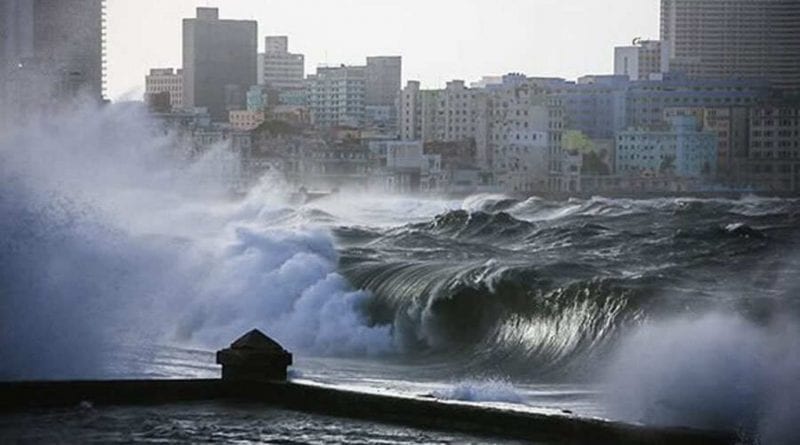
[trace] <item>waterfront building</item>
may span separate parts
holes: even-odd
[[[421,85],[419,81],[409,81],[400,93],[398,101],[398,127],[400,139],[409,141],[418,140],[426,141],[422,136],[422,114]]]
[[[749,129],[750,149],[743,167],[747,178],[746,184],[753,186],[756,190],[769,192],[794,193],[800,192],[800,104],[776,104],[754,107],[749,110]]]
[[[711,132],[703,131],[700,124],[694,116],[675,116],[670,119],[670,127],[659,130],[639,128],[628,129],[619,133],[617,137],[616,158],[617,173],[624,175],[645,176],[653,177],[674,175],[680,177],[701,177],[712,178],[716,171],[717,157],[717,135]]]
[[[502,190],[510,192],[557,192],[570,187],[563,182],[564,155],[561,146],[564,113],[560,98],[549,94],[545,82],[518,76],[509,76],[504,79],[504,84],[489,91],[488,110],[488,131],[489,163],[494,174],[496,183]]]
[[[229,111],[245,109],[246,93],[250,86],[257,84],[257,22],[248,20],[221,20],[217,8],[197,8],[197,17],[183,20],[183,45],[184,107],[204,107],[208,109],[213,120],[221,122],[227,120]]]
[[[489,160],[487,149],[488,135],[487,118],[488,106],[486,90],[465,87],[465,81],[454,80],[447,83],[445,88],[440,90],[420,90],[418,82],[410,81],[402,92],[398,101],[400,137],[405,140],[421,140],[427,143],[461,143],[475,145],[477,152],[477,163],[482,166],[488,166]]]
[[[626,96],[630,83],[628,77],[623,75],[592,75],[579,78],[577,82],[560,81],[560,82],[551,81],[547,83],[549,93],[560,99],[564,109],[564,128],[570,130],[577,130],[594,140],[613,140],[615,133],[626,127]]]
[[[424,144],[420,141],[373,140],[368,144],[373,159],[374,169],[370,178],[370,189],[390,193],[411,193],[440,191],[444,184],[444,173],[440,154],[424,154]]]
[[[717,137],[717,180],[725,184],[734,185],[742,181],[737,167],[741,161],[746,158],[749,150],[749,109],[745,107],[713,107],[709,108],[697,107],[666,108],[664,114],[665,122],[676,116],[691,116],[699,122],[703,130],[714,133]]]

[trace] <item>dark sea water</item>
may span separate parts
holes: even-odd
[[[456,444],[483,443],[513,444],[517,442],[485,437],[481,438],[450,433],[426,431],[390,425],[377,425],[373,423],[277,410],[255,405],[209,403],[151,407],[115,407],[96,409],[88,407],[4,416],[0,417],[0,442],[7,443],[77,444],[82,443],[111,444],[152,444],[175,443],[199,444],[222,443],[253,444]]]
[[[212,354],[252,328],[260,328],[296,354],[291,379],[302,382],[408,396],[421,396],[529,410],[560,412],[656,425],[675,425],[739,430],[766,443],[800,443],[800,298],[800,200],[751,197],[736,199],[517,199],[489,194],[460,199],[344,193],[299,206],[288,202],[292,190],[269,176],[242,200],[230,201],[217,180],[235,170],[238,161],[219,149],[189,163],[172,151],[168,138],[143,136],[152,132],[146,118],[125,108],[111,107],[103,111],[81,111],[0,140],[0,379],[177,378],[218,376]],[[211,441],[281,441],[283,436],[302,443],[351,442],[459,442],[457,437],[254,408],[204,406],[47,412],[0,418],[3,438],[33,437],[33,442],[48,442],[46,434],[63,432],[71,443],[83,435],[96,442],[158,441],[162,433],[191,443],[208,433]]]

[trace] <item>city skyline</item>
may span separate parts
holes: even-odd
[[[355,0],[320,5],[310,0],[257,2],[249,0],[177,0],[169,2],[109,0],[107,9],[108,33],[108,73],[107,95],[113,100],[140,100],[144,89],[143,78],[151,67],[181,68],[181,19],[193,16],[197,6],[219,7],[221,18],[257,20],[259,24],[259,51],[263,50],[263,38],[268,35],[289,35],[293,52],[306,54],[306,73],[313,73],[317,66],[361,63],[368,55],[399,55],[404,57],[403,80],[420,80],[425,88],[442,87],[446,81],[456,78],[472,82],[485,75],[499,75],[510,72],[522,72],[533,75],[575,78],[585,74],[613,72],[613,46],[629,44],[634,37],[659,38],[659,0],[614,0],[614,11],[607,6],[613,2],[539,0],[531,2],[507,1],[508,7],[499,8],[486,0],[476,0],[466,5],[449,1],[431,4],[413,0],[401,4]],[[358,7],[360,24],[346,23],[347,12]],[[470,31],[480,23],[482,32]],[[142,20],[128,20],[138,14]],[[441,33],[444,25],[450,32]]]

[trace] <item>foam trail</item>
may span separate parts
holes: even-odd
[[[766,327],[759,326],[735,316],[715,314],[692,320],[678,320],[647,324],[624,341],[608,374],[608,401],[613,413],[621,419],[649,424],[691,426],[739,431],[768,444],[788,444],[800,441],[800,366],[800,331],[794,323],[782,322]]]
[[[392,347],[389,327],[368,325],[359,308],[368,295],[355,290],[336,272],[337,256],[330,234],[321,229],[271,226],[262,216],[285,206],[277,193],[258,188],[241,204],[225,200],[226,179],[235,173],[239,161],[221,146],[192,161],[173,136],[156,130],[140,107],[112,106],[103,109],[81,108],[68,115],[53,116],[6,135],[0,143],[0,301],[4,309],[0,315],[0,378],[55,378],[103,376],[109,366],[110,352],[121,344],[189,343],[208,348],[221,347],[243,332],[258,326],[300,353],[349,355],[386,353]]]

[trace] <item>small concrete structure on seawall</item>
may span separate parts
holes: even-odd
[[[230,347],[216,352],[216,363],[222,365],[222,380],[227,381],[287,381],[287,369],[292,363],[292,354],[287,351],[279,344],[258,330],[254,329],[232,343]]]
[[[658,428],[570,416],[505,410],[480,405],[438,401],[429,399],[368,394],[334,388],[286,382],[287,368],[292,362],[292,355],[260,331],[252,331],[217,353],[217,362],[222,364],[222,379],[186,380],[67,381],[61,382],[0,382],[0,412],[17,412],[37,408],[78,406],[89,401],[95,406],[141,404],[146,405],[204,401],[243,401],[310,413],[390,423],[416,427],[555,444],[695,444],[700,445],[733,444],[738,442],[736,435],[722,432],[713,432],[682,428]]]

